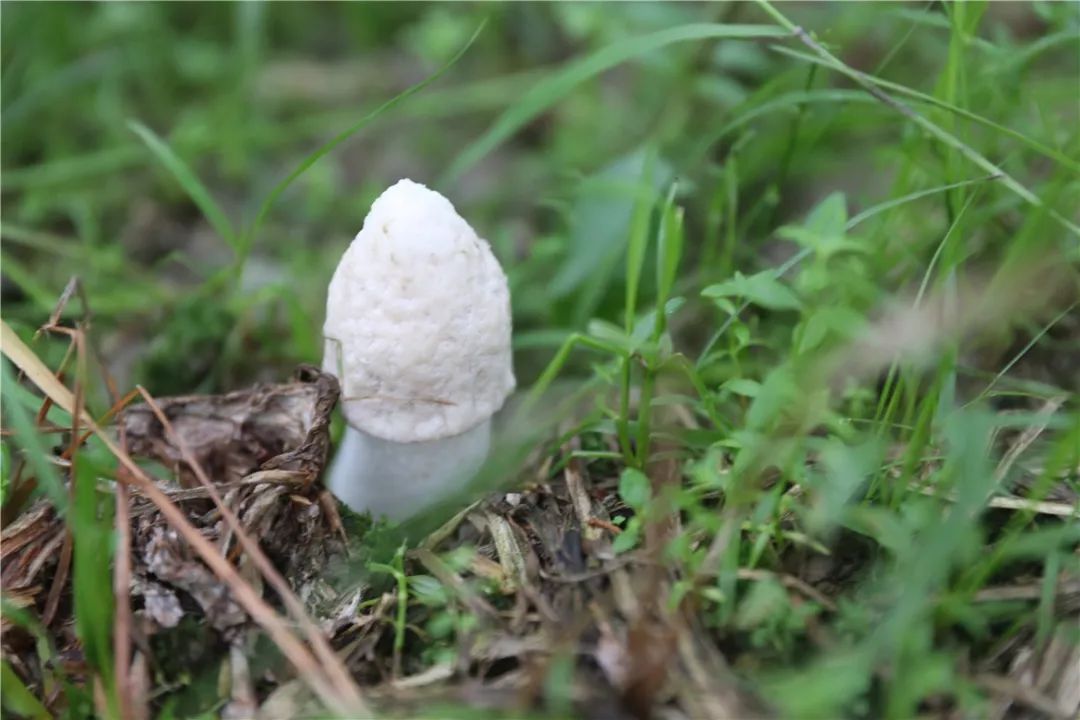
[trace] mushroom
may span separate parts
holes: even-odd
[[[400,521],[462,491],[483,464],[491,441],[491,419],[515,387],[511,355],[511,315],[507,280],[487,241],[481,239],[442,194],[405,178],[377,197],[360,230],[348,247],[329,284],[324,335],[324,370],[337,376],[342,388],[342,405],[348,428],[329,472],[328,488],[351,509]]]

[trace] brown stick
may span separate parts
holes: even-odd
[[[72,550],[72,538],[69,530],[66,526],[63,528],[64,538],[57,566],[42,616],[42,623],[46,628],[52,623],[57,611],[63,588],[66,584],[70,569]]]

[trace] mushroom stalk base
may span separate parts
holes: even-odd
[[[399,443],[378,438],[349,426],[340,447],[331,464],[326,483],[331,492],[355,512],[370,512],[375,519],[383,516],[396,521],[415,515],[464,490],[483,464],[490,448],[491,422],[487,421],[459,435],[423,442]]]

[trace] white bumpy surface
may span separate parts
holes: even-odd
[[[330,282],[324,331],[324,370],[337,376],[342,385],[342,405],[349,425],[375,438],[402,443],[429,441],[465,433],[488,419],[500,408],[514,387],[511,357],[511,318],[507,280],[489,246],[439,193],[405,178],[386,190],[374,203],[361,229],[346,251]]]

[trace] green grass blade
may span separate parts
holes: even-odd
[[[950,225],[931,257],[924,272],[914,300],[914,306],[919,306],[922,302],[939,261],[944,253],[945,248],[948,247],[962,220],[975,198],[975,193],[968,196],[966,202],[960,209],[956,217]],[[946,268],[946,274],[952,269]]]
[[[230,221],[225,213],[187,164],[155,133],[140,122],[132,120],[127,123],[129,127],[146,145],[160,162],[179,183],[220,236],[236,254],[239,250],[239,241]]]
[[[665,308],[676,280],[679,262],[681,258],[683,242],[683,209],[675,205],[675,197],[678,191],[678,183],[672,183],[661,215],[657,241],[657,257],[656,278],[657,288],[655,342],[666,328],[666,317]]]
[[[452,183],[494,149],[538,115],[551,107],[580,84],[622,63],[674,43],[705,39],[782,37],[786,34],[782,29],[772,25],[734,25],[700,23],[679,26],[613,43],[585,57],[573,61],[538,83],[523,95],[520,100],[505,111],[482,136],[462,150],[452,163],[442,178],[440,184]]]
[[[951,31],[952,26],[948,18],[943,14],[923,9],[919,10],[906,8],[896,8],[888,14],[896,19],[909,21],[917,26],[928,29]],[[972,47],[988,53],[994,53],[997,49],[993,43],[980,37],[971,37],[970,42]]]
[[[954,189],[977,185],[998,179],[1000,175],[990,175],[983,177],[960,181],[913,192],[875,205],[855,215],[847,222],[846,229],[850,230],[861,223],[883,212],[925,197],[936,195]]]
[[[987,385],[969,404],[973,404],[985,398],[996,385],[1014,366],[1018,362],[1060,321],[1066,317],[1077,307],[1080,302],[1073,302],[1061,311],[1034,334],[1030,341],[1013,356],[1000,371],[996,373]]]
[[[97,486],[98,478],[113,475],[105,465],[90,457],[90,451],[83,447],[74,463],[76,476],[72,511],[68,519],[74,541],[73,552],[72,591],[76,627],[87,661],[103,681],[110,704],[115,704],[115,696],[112,637],[114,599],[111,582],[112,540],[113,533],[112,504]]]
[[[1042,200],[1009,174],[966,143],[886,93],[866,76],[850,67],[814,40],[807,32],[790,21],[766,0],[757,0],[758,4],[775,20],[786,28],[795,37],[812,49],[827,67],[852,79],[884,104],[898,113],[987,173],[1000,175],[1002,182],[1017,195],[1034,207],[1045,208]],[[1076,236],[1080,238],[1080,226],[1050,208],[1046,208],[1049,215]]]
[[[648,243],[648,235],[655,198],[653,192],[653,171],[657,153],[654,145],[646,149],[641,174],[641,186],[648,191],[639,196],[634,205],[627,248],[624,309],[624,329],[627,334],[633,334],[636,318],[638,294]],[[623,458],[632,463],[633,455],[630,439],[630,403],[633,375],[631,358],[627,355],[621,358],[619,373],[620,404],[616,425],[620,448]]]
[[[46,720],[51,717],[50,713],[22,682],[6,660],[0,663],[0,683],[3,687],[2,707],[18,716],[40,720]]]
[[[707,135],[699,144],[695,154],[703,155],[718,142],[737,130],[751,124],[754,120],[780,110],[797,110],[802,107],[812,104],[838,104],[855,103],[871,105],[876,104],[875,100],[864,92],[859,90],[835,89],[793,91],[780,94],[751,107],[734,117],[714,132]]]
[[[624,313],[625,329],[628,334],[632,332],[636,312],[638,292],[648,241],[648,233],[654,200],[652,190],[652,174],[656,155],[655,148],[649,147],[646,152],[641,174],[641,187],[649,190],[639,196],[635,204],[632,216],[627,254],[626,285]]]
[[[68,496],[56,468],[48,459],[51,455],[36,428],[29,408],[25,407],[23,399],[16,391],[20,388],[6,358],[0,362],[0,393],[2,393],[5,420],[11,424],[17,444],[24,450],[26,461],[33,472],[39,486],[49,498],[59,515],[64,515],[68,507]]]
[[[1073,158],[1022,133],[944,100],[903,85],[852,69],[852,73],[856,74],[863,80],[874,85],[925,104],[947,111],[972,122],[1007,136],[1035,151],[1055,161],[1074,172],[1080,174],[1080,163]],[[828,61],[811,54],[776,45],[775,50],[787,56],[826,67],[833,67]],[[850,93],[854,91],[818,91],[832,93]]]

